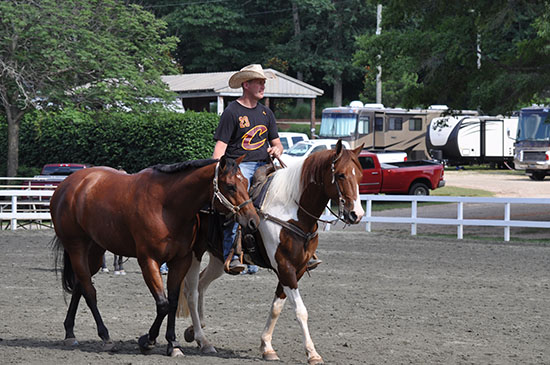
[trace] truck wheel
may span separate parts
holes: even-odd
[[[414,183],[409,190],[409,195],[417,195],[428,196],[430,192],[429,193],[429,188],[426,184],[422,183]]]
[[[544,172],[534,172],[529,176],[531,180],[540,181],[544,180],[544,179],[546,175]]]

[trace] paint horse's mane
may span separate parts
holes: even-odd
[[[201,159],[199,160],[192,160],[178,163],[170,164],[159,164],[152,167],[154,170],[165,173],[175,173],[185,171],[187,170],[200,168],[214,163],[219,160],[213,159]]]
[[[283,205],[292,204],[300,200],[302,193],[309,183],[315,182],[322,184],[323,174],[327,172],[335,156],[335,150],[326,150],[311,155],[303,161],[294,164],[286,168],[280,169],[276,171],[262,207],[265,207],[279,204]],[[342,162],[346,162],[353,157],[349,150],[344,150],[340,158]],[[361,169],[360,165],[356,166]]]

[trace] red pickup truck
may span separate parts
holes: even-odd
[[[445,185],[443,165],[439,163],[425,160],[400,162],[388,164],[384,163],[380,164],[376,154],[364,151],[359,156],[359,160],[363,169],[363,177],[359,188],[360,194],[376,194],[380,193],[410,195],[429,195],[430,189],[432,190]]]
[[[73,163],[56,163],[54,164],[47,164],[43,166],[42,170],[40,175],[34,177],[36,180],[31,181],[31,186],[34,187],[57,187],[61,181],[62,181],[69,175],[78,170],[92,166],[87,164]]]

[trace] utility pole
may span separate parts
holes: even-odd
[[[376,103],[378,104],[382,104],[382,83],[381,78],[382,72],[382,68],[381,66],[377,66],[376,87]],[[382,4],[378,4],[377,7],[377,18],[376,35],[380,35],[381,33],[382,10]],[[377,55],[378,59],[380,59],[381,55]]]

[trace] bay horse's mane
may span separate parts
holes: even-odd
[[[194,160],[186,161],[178,163],[170,164],[159,164],[151,167],[155,170],[164,173],[175,173],[185,171],[187,170],[200,168],[214,163],[218,161],[217,159],[202,159],[198,160]]]

